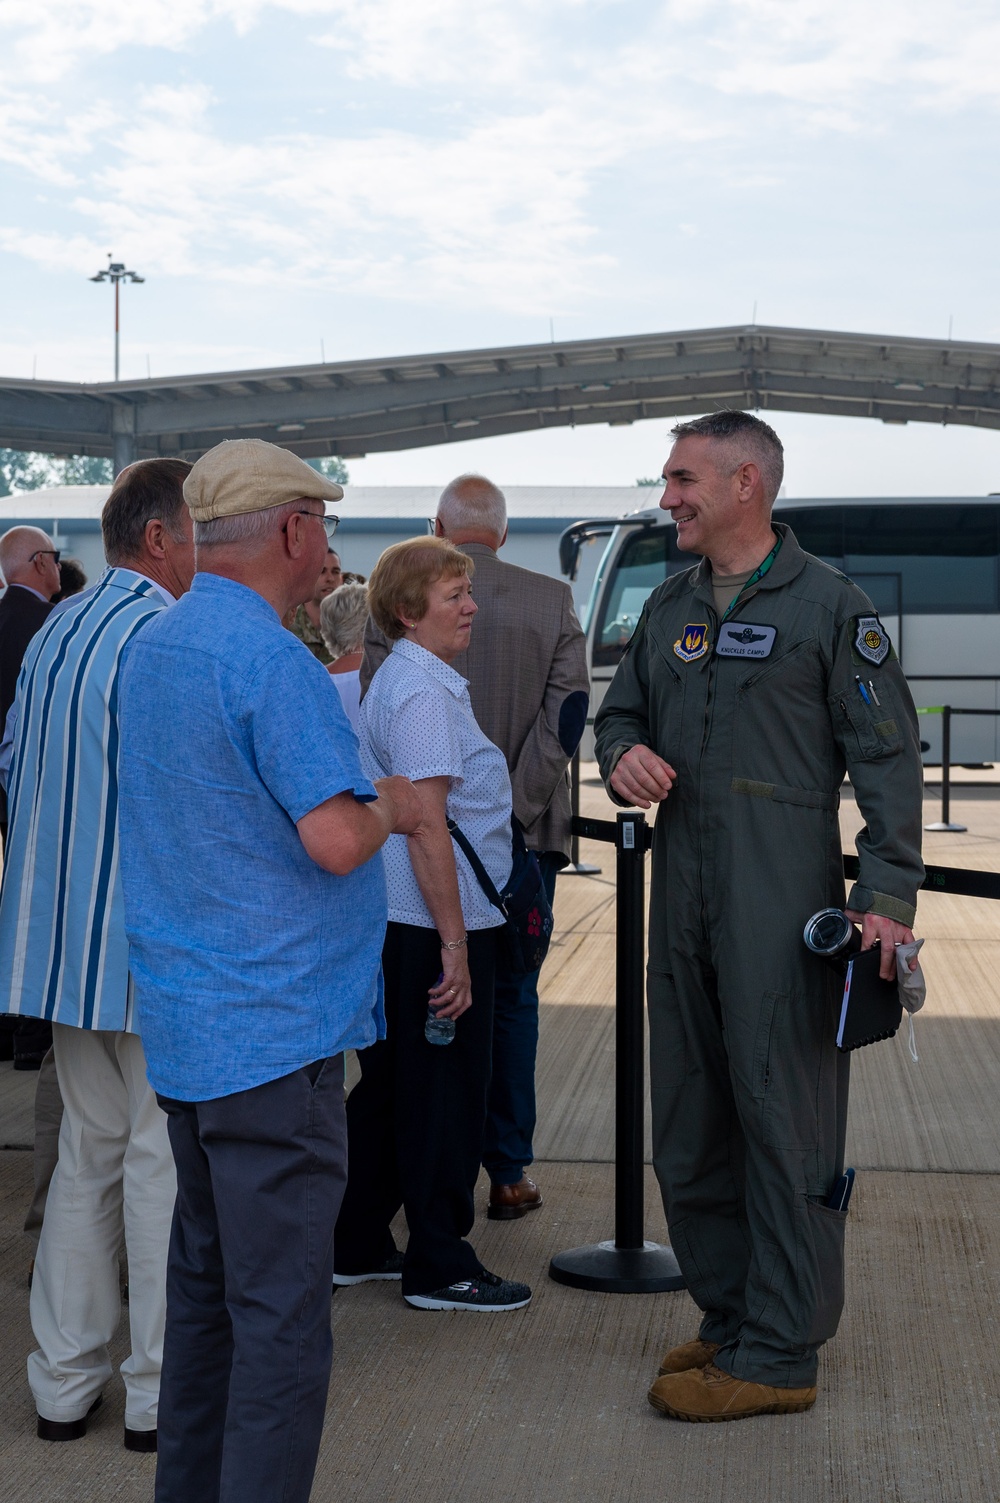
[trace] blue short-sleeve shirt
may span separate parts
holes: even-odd
[[[384,1035],[379,970],[387,907],[382,863],[377,857],[344,877],[326,872],[306,854],[295,822],[339,792],[370,802],[377,792],[361,768],[357,741],[326,668],[280,622],[273,608],[255,591],[219,575],[197,574],[190,593],[142,628],[126,652],[120,686],[120,817],[122,885],[137,1017],[152,1086],[164,1096],[204,1101],[254,1087],[343,1049],[365,1047]]]

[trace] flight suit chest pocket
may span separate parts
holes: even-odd
[[[684,679],[686,668],[696,669],[697,665],[686,665],[672,658],[671,650],[665,639],[662,626],[650,624],[649,633],[650,663],[649,706],[649,722],[654,738],[654,749],[668,761],[680,755],[683,731],[686,691]]]
[[[864,703],[859,694],[846,691],[830,696],[829,705],[834,723],[840,727],[841,734],[848,749],[853,745],[862,760],[873,761],[884,759],[898,754],[902,748],[903,740],[887,686],[882,686],[879,691],[880,705]]]

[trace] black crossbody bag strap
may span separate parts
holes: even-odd
[[[506,907],[498,891],[489,876],[483,864],[468,839],[454,821],[449,818],[447,822],[447,829],[464,854],[484,893],[492,904],[502,913],[505,919],[509,917]]]

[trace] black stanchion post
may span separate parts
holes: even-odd
[[[951,727],[952,707],[945,704],[942,708],[942,807],[941,820],[924,826],[926,830],[936,832],[967,832],[967,826],[950,822],[950,777],[951,755]]]
[[[644,1071],[643,991],[645,867],[646,819],[619,813],[617,846],[616,961],[617,994],[616,1017],[616,1180],[615,1247],[635,1249],[643,1247]]]
[[[617,816],[616,1059],[616,1172],[615,1239],[572,1249],[552,1257],[548,1273],[555,1281],[578,1288],[607,1292],[658,1292],[683,1289],[684,1282],[671,1249],[643,1240],[644,1110],[644,867],[648,830],[644,815],[628,811]]]
[[[577,827],[579,822],[580,806],[580,757],[578,749],[571,762],[571,813],[572,817],[571,860],[569,865],[561,869],[559,875],[595,875],[601,873],[601,867],[588,863],[581,863],[579,849],[580,839]]]

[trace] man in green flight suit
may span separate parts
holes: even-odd
[[[653,1155],[675,1254],[703,1318],[697,1339],[666,1353],[648,1398],[656,1409],[681,1420],[719,1420],[808,1409],[816,1399],[817,1350],[836,1330],[843,1304],[844,1213],[825,1204],[843,1169],[849,1058],[834,1045],[842,985],[834,971],[803,946],[802,927],[815,910],[846,904],[837,808],[846,770],[866,824],[856,838],[861,871],[845,909],[861,925],[864,947],[881,942],[883,976],[895,975],[894,944],[910,941],[920,883],[921,765],[915,714],[895,653],[867,596],[846,577],[801,550],[789,528],[770,520],[783,472],[782,444],[769,425],[744,412],[724,411],[675,427],[661,505],[676,521],[678,548],[703,556],[694,569],[671,577],[652,593],[596,720],[597,753],[604,782],[618,803],[645,808],[664,802],[654,832],[648,980]]]

